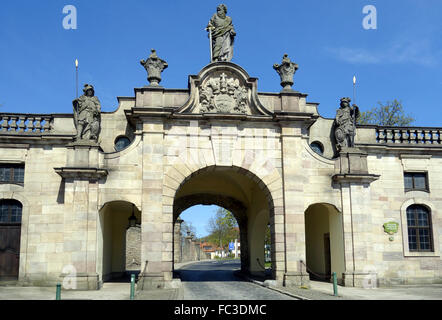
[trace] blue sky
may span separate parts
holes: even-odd
[[[395,99],[402,100],[405,110],[416,118],[416,126],[442,126],[442,0],[345,0],[225,1],[237,33],[233,62],[239,64],[253,77],[258,77],[258,91],[275,92],[280,91],[279,78],[271,65],[280,62],[283,54],[287,53],[300,67],[295,76],[294,89],[309,94],[308,101],[320,103],[319,112],[326,117],[334,117],[339,100],[343,96],[352,96],[352,78],[355,73],[358,81],[356,102],[363,112],[380,102]],[[155,48],[159,56],[169,62],[169,68],[164,71],[162,85],[167,88],[187,88],[188,75],[195,74],[209,62],[209,46],[205,26],[221,1],[204,0],[150,1],[133,0],[117,1],[56,0],[30,1],[3,1],[0,8],[0,112],[41,113],[72,113],[71,102],[75,94],[75,58],[80,60],[80,84],[93,83],[105,112],[117,109],[117,96],[133,96],[133,89],[147,84],[146,73],[139,60],[147,58],[151,48]],[[73,5],[77,8],[78,30],[64,30],[62,24],[64,16],[62,12],[64,5]],[[365,5],[374,5],[377,10],[377,30],[366,30],[361,26],[364,15],[362,10]],[[199,233],[206,233],[205,228],[201,227]]]

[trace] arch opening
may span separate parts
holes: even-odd
[[[120,282],[129,282],[131,274],[139,274],[141,266],[141,213],[135,205],[126,201],[113,201],[105,204],[99,212],[99,220],[97,270],[100,282],[107,282],[111,281]]]
[[[275,231],[272,223],[273,211],[273,204],[270,193],[264,183],[252,173],[244,169],[235,167],[228,167],[212,166],[195,172],[184,180],[176,191],[173,209],[173,219],[174,227],[181,212],[192,206],[200,204],[207,205],[215,205],[224,208],[232,213],[237,221],[239,228],[240,237],[239,241],[241,249],[240,251],[241,271],[250,275],[270,278],[274,278],[273,270],[266,270],[265,263],[265,247],[266,231],[270,223],[271,234]],[[275,261],[273,253],[271,261]]]
[[[310,280],[323,281],[330,282],[332,273],[336,271],[338,281],[342,283],[343,275],[345,271],[344,242],[342,219],[342,214],[332,205],[324,203],[310,205],[305,212],[306,259],[306,266],[310,276]]]

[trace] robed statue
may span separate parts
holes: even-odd
[[[213,15],[208,24],[206,30],[208,30],[210,39],[211,39],[212,57],[211,56],[212,61],[231,61],[233,55],[233,51],[234,37],[237,36],[233,26],[231,17],[226,16],[227,12],[227,8],[224,4],[220,4],[217,8],[217,13]]]
[[[94,86],[85,83],[83,90],[84,94],[78,98],[73,101],[74,117],[74,123],[77,131],[76,140],[92,140],[98,143],[98,137],[100,132],[101,114],[101,107],[99,99],[94,95]]]
[[[342,148],[353,148],[355,144],[354,143],[354,138],[356,134],[356,121],[359,116],[359,110],[358,106],[354,104],[350,106],[351,99],[347,97],[340,100],[340,108],[337,110],[335,122],[335,136],[338,150],[342,150]]]

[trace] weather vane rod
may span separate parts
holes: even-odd
[[[78,98],[78,59],[75,60],[76,74],[76,98]]]
[[[356,76],[354,76],[353,79],[353,102],[355,105],[356,101]]]

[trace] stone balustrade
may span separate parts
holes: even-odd
[[[376,139],[377,143],[388,144],[426,144],[441,145],[442,132],[442,128],[437,128],[401,127],[376,127]]]
[[[2,113],[0,116],[0,134],[33,134],[50,133],[53,129],[54,115],[23,114],[16,114]]]

